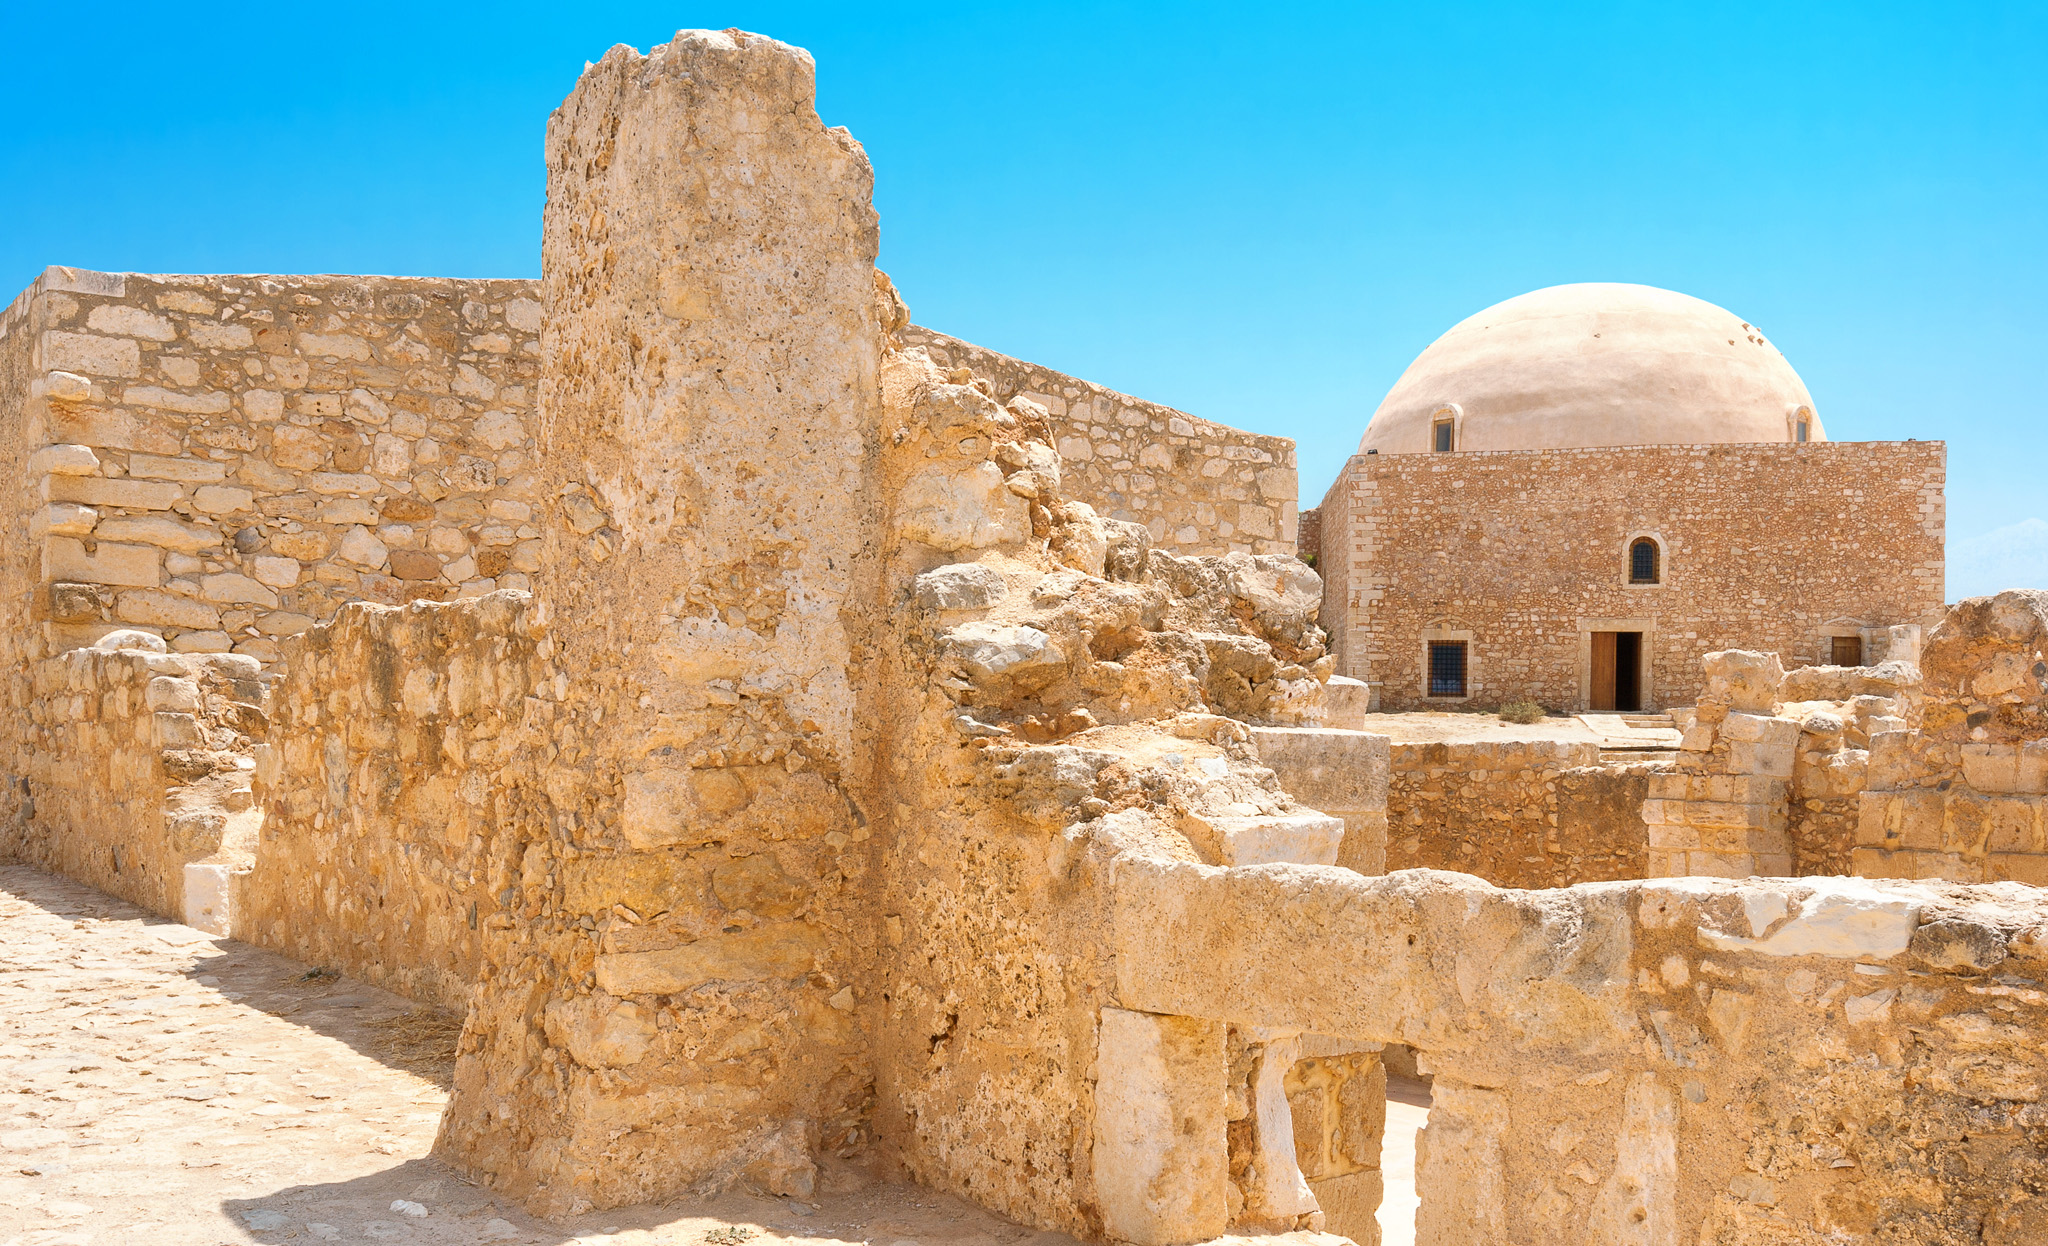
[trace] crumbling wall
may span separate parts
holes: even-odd
[[[1559,891],[1503,891],[1466,877],[1417,871],[1376,878],[1302,865],[1225,869],[1180,862],[1126,860],[1118,872],[1115,930],[1118,1003],[1184,1029],[1210,1019],[1413,1045],[1433,1075],[1433,1109],[1418,1148],[1418,1241],[1814,1242],[2021,1243],[2048,1231],[2033,1124],[2048,1065],[2038,1043],[2048,978],[2040,892],[1842,879],[1735,883],[1696,879],[1581,886]]]
[[[1393,743],[1387,801],[1388,869],[1433,868],[1473,874],[1501,886],[1545,887],[1643,877],[1647,836],[1640,808],[1656,764],[1602,765],[1596,743],[1538,740]]]
[[[1291,439],[1246,432],[1136,398],[910,324],[899,333],[905,347],[921,347],[944,369],[960,368],[990,383],[990,393],[1000,404],[1021,397],[1047,410],[1052,442],[1060,455],[1065,496],[1089,505],[1103,516],[1146,525],[1156,545],[1180,554],[1294,554],[1298,500],[1295,446]]]
[[[540,308],[532,282],[373,277],[155,276],[53,269],[28,292],[16,316],[33,350],[26,376],[0,377],[0,391],[23,406],[9,430],[27,443],[26,481],[38,497],[8,521],[33,516],[29,536],[38,563],[20,583],[30,598],[28,643],[38,657],[88,643],[114,628],[142,628],[164,637],[175,652],[240,652],[274,665],[282,638],[302,632],[349,600],[439,599],[525,585],[539,549],[532,513],[539,500],[526,441],[537,373]]]
[[[1344,675],[1382,683],[1381,702],[1388,709],[1427,708],[1426,639],[1468,639],[1468,700],[1485,706],[1524,698],[1555,709],[1589,709],[1593,631],[1642,631],[1645,707],[1690,705],[1701,690],[1700,654],[1731,648],[1777,652],[1788,666],[1828,661],[1824,638],[1833,625],[1878,636],[1942,610],[1944,444],[1827,442],[1354,456],[1321,505],[1325,621]],[[1661,543],[1659,583],[1632,584],[1627,551],[1640,535]]]
[[[35,447],[29,423],[39,289],[51,276],[47,274],[0,313],[0,688],[9,711],[0,726],[0,860],[14,856],[31,811],[25,784],[31,757],[27,750],[25,711],[33,694],[30,664],[36,554],[29,536],[29,517],[34,511],[33,490],[28,480],[27,459]]]
[[[857,989],[878,935],[864,892],[873,819],[858,688],[870,654],[875,499],[868,479],[882,333],[897,307],[877,284],[869,167],[857,144],[817,120],[809,56],[760,36],[689,31],[647,56],[617,46],[591,68],[549,124],[542,371],[533,453],[548,478],[535,592],[566,625],[552,633],[569,700],[553,723],[544,809],[514,831],[525,891],[508,930],[488,931],[438,1152],[506,1194],[551,1214],[663,1198],[731,1181],[745,1171],[777,1193],[809,1191],[816,1157],[861,1144],[872,1083]]]
[[[509,927],[520,910],[548,890],[546,873],[526,868],[525,843],[546,819],[537,768],[551,759],[574,765],[554,748],[553,724],[566,715],[542,608],[524,594],[502,590],[463,604],[416,602],[400,609],[357,602],[291,643],[288,674],[272,693],[273,738],[256,755],[264,821],[235,903],[235,936],[441,1007],[467,1006],[485,931]],[[593,921],[612,912],[572,884],[561,892],[569,921]],[[645,913],[656,911],[642,895],[633,897]]]
[[[885,821],[880,906],[887,949],[878,981],[876,1131],[893,1158],[918,1179],[1031,1222],[1094,1236],[1123,1236],[1185,1213],[1145,1185],[1143,1159],[1114,1156],[1103,1130],[1144,1106],[1097,1088],[1102,1061],[1162,1059],[1144,1021],[1106,1027],[1095,1004],[1109,989],[1102,937],[1109,845],[1138,839],[1191,860],[1338,859],[1349,821],[1295,804],[1263,764],[1306,773],[1329,752],[1370,763],[1377,736],[1315,729],[1324,659],[1311,572],[1287,556],[1184,558],[1148,548],[1145,528],[1103,519],[1063,496],[1042,411],[1025,399],[999,406],[985,381],[954,381],[916,347],[884,358],[881,495],[891,499],[883,590],[898,632],[877,678],[900,692],[877,707]],[[1290,1036],[1226,1036],[1219,1030],[1193,1039],[1238,1054],[1239,1092],[1223,1087],[1209,1107],[1240,1141],[1198,1202],[1218,1222],[1294,1225],[1314,1207],[1295,1165],[1292,1132],[1281,1138]],[[1370,771],[1327,779],[1370,836],[1376,808]]]
[[[2048,591],[2016,590],[1959,602],[1927,636],[1922,654],[1921,727],[1896,719],[1874,724],[1869,738],[1867,790],[1861,791],[1852,860],[1856,873],[1877,876],[2048,884]]]
[[[15,854],[30,864],[65,874],[160,914],[223,933],[229,925],[225,875],[247,857],[261,816],[252,795],[253,749],[267,731],[256,661],[240,655],[169,654],[152,635],[114,632],[93,648],[71,650],[31,665],[31,696],[19,722],[29,766],[19,781],[25,811],[14,844]],[[189,866],[214,864],[192,876]]]

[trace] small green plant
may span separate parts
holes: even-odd
[[[1534,723],[1546,717],[1546,710],[1534,701],[1522,700],[1506,703],[1500,706],[1497,712],[1499,719],[1504,722],[1524,725]]]
[[[707,1231],[701,1240],[709,1246],[738,1246],[755,1235],[756,1230],[747,1226],[729,1225]]]

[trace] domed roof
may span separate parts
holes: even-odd
[[[1796,440],[1796,411],[1806,410],[1809,441],[1825,439],[1806,386],[1782,355],[1756,328],[1716,305],[1676,292],[1632,283],[1584,283],[1550,287],[1509,299],[1460,322],[1430,345],[1401,376],[1369,422],[1359,452],[1403,453],[1431,451],[1434,423],[1454,419],[1457,451],[1512,450],[1654,444],[1786,442]]]

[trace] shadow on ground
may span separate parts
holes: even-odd
[[[143,936],[157,939],[170,948],[188,950],[200,958],[182,975],[220,995],[335,1040],[380,1063],[423,1077],[445,1090],[450,1086],[462,1017],[232,939],[209,936],[77,882],[21,865],[4,870],[4,883],[14,896],[52,915],[74,921],[137,923]]]
[[[498,1242],[566,1246],[573,1242],[697,1246],[774,1246],[786,1243],[914,1243],[918,1246],[1079,1246],[1071,1237],[1012,1225],[958,1200],[917,1187],[865,1181],[849,1170],[838,1174],[845,1193],[820,1193],[813,1202],[762,1197],[735,1190],[712,1200],[641,1205],[582,1215],[558,1224],[531,1218],[485,1191],[469,1185],[441,1162],[421,1158],[351,1181],[290,1187],[266,1196],[224,1201],[223,1210],[261,1243],[290,1246],[319,1241],[391,1241],[435,1246]]]

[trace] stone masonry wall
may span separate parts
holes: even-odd
[[[1411,1045],[1433,1075],[1431,1116],[1417,1144],[1418,1242],[1782,1243],[1891,1242],[1931,1246],[2019,1246],[2048,1236],[2038,1132],[2048,1068],[2038,1037],[2048,1018],[2048,953],[2042,893],[2033,889],[1839,879],[1642,881],[1541,891],[1500,890],[1461,876],[1415,871],[1378,878],[1300,864],[1224,869],[1179,862],[1125,861],[1118,875],[1114,942],[1120,1004],[1185,1033],[1208,1019]],[[1190,1125],[1220,1150],[1222,1130],[1190,1112]],[[1192,1107],[1203,1088],[1184,1076],[1181,1095]],[[1190,1159],[1156,1184],[1197,1171]]]
[[[1420,868],[1450,870],[1476,875],[1498,886],[1536,888],[1644,877],[1646,836],[1640,810],[1655,763],[1602,766],[1597,744],[1560,741],[1393,743],[1387,798],[1388,870]]]
[[[1590,630],[1643,630],[1648,653],[1645,707],[1689,704],[1698,694],[1702,653],[1731,648],[1779,652],[1788,666],[1821,662],[1824,626],[1846,618],[1877,626],[1917,621],[1942,610],[1944,446],[1940,442],[1832,443],[1794,445],[1640,446],[1601,449],[1359,456],[1352,458],[1323,504],[1324,621],[1336,638],[1340,674],[1382,682],[1385,709],[1424,708],[1425,631],[1441,639],[1469,638],[1469,698],[1481,706],[1528,698],[1553,709],[1585,709]],[[1643,534],[1663,542],[1661,583],[1628,584],[1628,546]]]
[[[1178,554],[1295,553],[1297,502],[1295,445],[1291,439],[1250,433],[1196,417],[913,325],[899,333],[904,346],[923,346],[942,368],[965,368],[991,383],[991,395],[1001,404],[1019,396],[1047,408],[1062,466],[1062,487],[1067,497],[1091,505],[1103,516],[1147,525],[1155,544]]]
[[[26,709],[34,696],[30,660],[38,558],[29,536],[30,516],[35,509],[34,490],[28,480],[27,459],[40,442],[28,425],[34,349],[34,328],[41,290],[62,270],[52,270],[0,312],[0,687],[8,712],[0,716],[0,804],[0,859],[4,859],[23,832],[31,810],[23,785],[31,759],[27,746]]]
[[[152,651],[138,642],[136,648],[72,650],[34,663],[31,674],[33,698],[21,715],[28,769],[18,782],[26,814],[9,835],[12,856],[68,876],[188,924],[223,932],[229,923],[220,878],[251,849],[261,816],[252,796],[253,748],[267,730],[255,659],[240,655],[176,654]],[[212,877],[195,888],[187,867],[204,862],[220,863]]]
[[[264,820],[234,904],[236,937],[442,1007],[466,1007],[486,930],[504,928],[547,888],[548,867],[525,856],[539,814],[532,768],[558,755],[550,728],[561,714],[565,686],[555,680],[543,609],[524,594],[502,590],[465,604],[416,602],[400,609],[356,602],[292,642],[288,675],[273,691],[274,741],[256,754]],[[611,903],[589,904],[572,880],[563,903],[579,921],[611,917]],[[649,915],[668,905],[667,898],[628,897]]]
[[[439,599],[525,585],[538,548],[527,422],[534,399],[541,311],[533,282],[373,277],[151,276],[54,269],[24,296],[13,331],[33,343],[27,377],[4,388],[22,407],[8,428],[29,443],[28,482],[37,495],[29,534],[40,564],[29,573],[37,653],[61,652],[120,626],[152,630],[178,651],[240,652],[274,665],[282,638],[303,631],[349,600]]]
[[[547,815],[517,829],[524,893],[511,928],[485,932],[476,994],[437,1151],[504,1194],[554,1215],[720,1187],[748,1170],[778,1194],[808,1193],[816,1156],[859,1146],[872,1080],[856,999],[877,916],[861,899],[872,814],[856,689],[873,615],[874,493],[867,478],[885,323],[896,307],[877,280],[870,169],[857,143],[817,119],[810,57],[762,36],[693,30],[645,56],[620,45],[591,67],[549,123],[542,261],[546,321],[533,452],[549,473],[536,593],[560,619],[555,659],[571,698],[551,727],[557,754],[543,776]]]
[[[1861,791],[1851,859],[1855,872],[1866,876],[2021,882],[2033,886],[2048,885],[2048,591],[2018,590],[1962,601],[1928,634],[1922,660],[1924,702],[1919,730],[1894,718],[1869,733],[1866,790]]]

